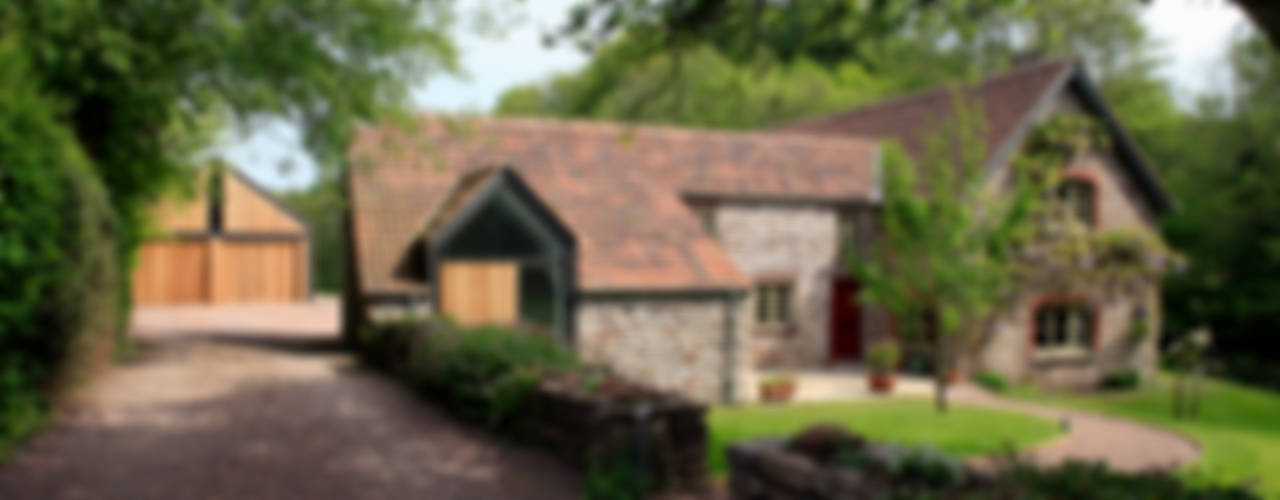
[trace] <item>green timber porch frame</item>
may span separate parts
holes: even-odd
[[[549,279],[552,305],[551,324],[545,326],[554,332],[565,345],[574,346],[576,287],[576,241],[569,230],[515,173],[508,168],[501,168],[467,199],[455,214],[426,240],[425,267],[428,281],[433,284],[430,300],[433,309],[439,312],[441,305],[440,278],[442,266],[449,260],[498,260],[517,263],[521,277],[528,271],[543,271]],[[480,217],[493,217],[496,213],[504,216],[507,222],[515,224],[536,244],[536,248],[513,248],[504,240],[468,238],[469,232]]]

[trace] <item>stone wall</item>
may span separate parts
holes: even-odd
[[[589,397],[544,382],[531,397],[517,423],[520,435],[541,445],[579,470],[588,471],[593,467],[609,467],[616,461],[623,461],[657,487],[669,491],[691,492],[704,490],[708,484],[706,466],[708,432],[705,417],[705,407],[679,397],[658,395],[638,404]]]
[[[730,498],[737,500],[825,500],[901,498],[982,498],[988,495],[964,495],[976,491],[989,492],[993,490],[980,471],[949,458],[934,459],[947,461],[958,476],[959,483],[948,486],[937,486],[901,477],[887,476],[866,466],[842,465],[816,461],[813,457],[789,448],[787,441],[780,438],[765,438],[731,445],[728,452],[730,468],[729,489]],[[903,449],[894,445],[870,443],[861,446],[862,457],[878,461],[887,459],[882,457],[901,456]]]
[[[744,361],[751,367],[759,368],[813,366],[825,361],[827,356],[831,280],[837,248],[837,211],[832,205],[726,202],[716,206],[714,216],[716,237],[742,272],[755,282],[772,281],[787,282],[792,286],[793,301],[792,308],[793,324],[788,328],[767,329],[756,325],[754,290],[749,293],[743,308],[742,322],[747,343],[744,347]]]
[[[1153,287],[1114,297],[1095,297],[1088,301],[1098,315],[1096,344],[1089,355],[1073,359],[1057,359],[1038,357],[1034,347],[1034,309],[1042,297],[1054,295],[1048,291],[1042,294],[1030,293],[1023,296],[1015,307],[996,321],[990,337],[978,354],[978,370],[999,372],[1011,381],[1031,382],[1044,387],[1082,389],[1095,387],[1102,377],[1117,370],[1135,368],[1148,377],[1155,375],[1158,359],[1157,335],[1150,334],[1137,343],[1133,342],[1130,336],[1135,307],[1146,307],[1148,322],[1158,319],[1158,296]],[[1152,332],[1158,331],[1155,323],[1148,325]]]
[[[658,295],[627,294],[607,297],[583,297],[577,305],[577,351],[584,361],[608,364],[621,375],[664,390],[674,390],[700,401],[708,402],[728,399],[733,392],[735,356],[738,340],[737,316],[741,299],[727,294],[684,294]]]

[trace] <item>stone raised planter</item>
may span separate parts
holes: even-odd
[[[584,470],[592,463],[602,464],[614,460],[626,460],[635,465],[656,484],[667,490],[701,490],[707,486],[706,456],[707,450],[707,431],[704,406],[674,394],[657,392],[628,397],[612,397],[600,394],[587,394],[551,380],[541,384],[514,425],[520,434],[554,453],[569,464]]]
[[[753,441],[733,445],[729,448],[728,455],[731,471],[729,487],[732,499],[775,499],[779,500],[806,499],[867,498],[872,492],[856,471],[821,465],[800,454],[785,450],[785,440],[778,438]]]
[[[741,500],[815,500],[865,498],[888,498],[897,496],[914,497],[912,493],[929,493],[931,498],[947,498],[949,494],[974,485],[980,475],[966,469],[962,472],[967,479],[950,487],[942,487],[908,484],[898,479],[890,479],[882,475],[844,465],[824,463],[793,449],[794,443],[782,438],[769,438],[735,444],[729,448],[730,477],[729,484],[731,498]],[[864,444],[862,450],[871,455],[896,454],[901,449],[890,445]]]

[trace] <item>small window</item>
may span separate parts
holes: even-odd
[[[1061,184],[1058,189],[1058,197],[1068,212],[1085,226],[1093,226],[1095,213],[1095,187],[1093,183],[1083,179],[1068,179]]]
[[[756,291],[756,303],[757,321],[761,324],[788,324],[791,320],[791,286],[787,284],[766,284],[757,286]]]
[[[703,204],[691,205],[691,210],[704,231],[709,235],[714,236],[716,235],[715,227],[714,206]]]
[[[1085,304],[1074,303],[1046,304],[1038,308],[1035,314],[1035,343],[1038,351],[1068,351],[1086,353],[1094,343],[1094,318],[1092,308]]]

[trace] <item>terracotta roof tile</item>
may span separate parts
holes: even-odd
[[[578,244],[579,288],[586,290],[679,290],[740,288],[747,283],[719,244],[706,235],[685,204],[682,195],[803,198],[855,201],[872,198],[875,145],[869,141],[771,133],[732,133],[604,123],[519,119],[473,119],[453,127],[441,119],[425,119],[414,133],[391,127],[362,129],[350,154],[360,167],[351,178],[355,244],[362,288],[367,292],[401,292],[421,289],[394,276],[394,270],[414,234],[421,234],[427,219],[462,173],[493,166],[510,166],[573,232]]]
[[[926,138],[936,133],[954,111],[955,88],[942,87],[834,114],[783,125],[776,131],[851,136],[869,138],[894,138],[900,140],[907,152],[919,159],[924,152]],[[976,106],[985,120],[987,155],[993,155],[1029,115],[1043,96],[1075,66],[1075,59],[1058,59],[1029,64],[961,88],[968,104]]]

